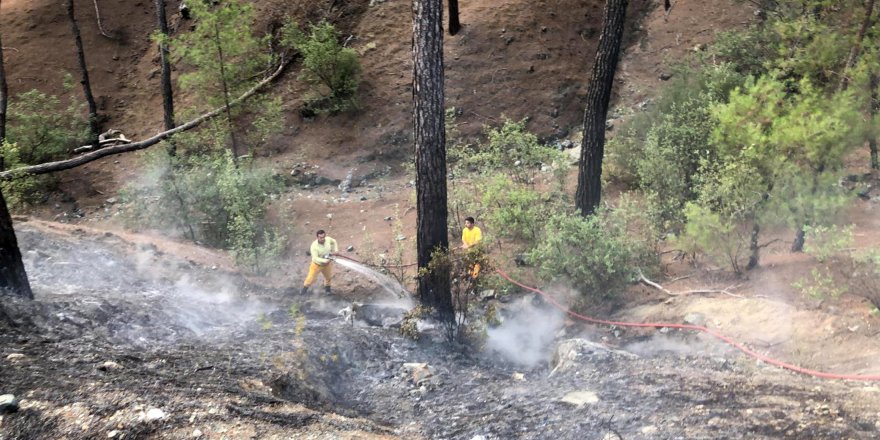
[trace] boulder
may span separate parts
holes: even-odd
[[[14,395],[10,394],[6,394],[4,395],[0,395],[0,415],[9,414],[18,411],[19,407],[19,401]]]

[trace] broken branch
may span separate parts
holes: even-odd
[[[0,173],[0,180],[10,180],[27,175],[35,175],[75,168],[103,157],[148,148],[175,134],[189,130],[214,117],[221,114],[227,109],[225,105],[172,129],[159,133],[147,139],[137,142],[101,148],[74,158],[58,161],[22,167],[6,171]],[[279,77],[291,60],[282,62],[276,71],[270,76],[261,81],[249,90],[229,103],[229,107],[237,105],[249,98],[275,79]]]

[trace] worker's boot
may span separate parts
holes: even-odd
[[[303,286],[300,292],[300,295],[303,296],[307,296],[309,293],[309,287],[307,286]]]
[[[329,294],[328,295],[332,293],[331,290],[331,286],[327,285],[325,287],[324,285],[324,290],[325,294]]]

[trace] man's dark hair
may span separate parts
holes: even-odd
[[[323,234],[327,234],[326,233],[323,229],[316,231],[316,236],[319,236]]]
[[[475,219],[472,217],[467,217],[465,220],[466,222],[475,223]]]

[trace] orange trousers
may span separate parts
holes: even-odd
[[[324,280],[324,286],[331,286],[332,270],[332,262],[322,266],[315,263],[311,262],[309,267],[309,271],[307,276],[304,282],[304,287],[308,287],[312,285],[315,281],[318,273],[322,273]]]

